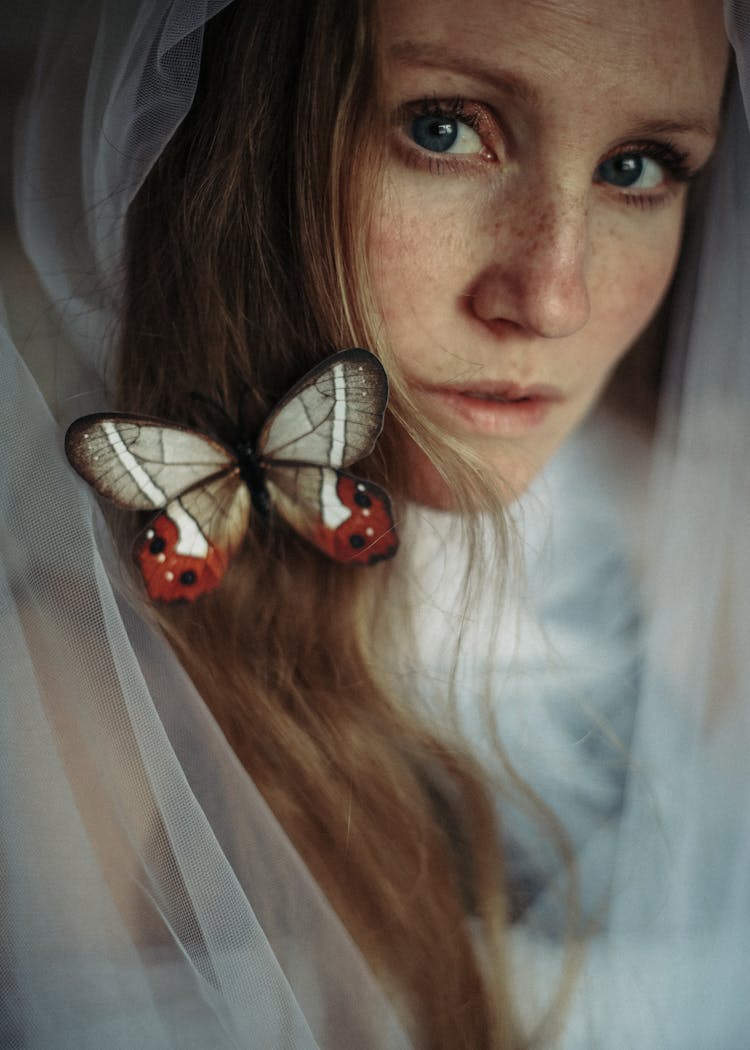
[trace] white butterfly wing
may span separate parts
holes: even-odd
[[[344,467],[361,459],[371,451],[382,428],[388,393],[387,379],[380,361],[367,351],[355,348],[343,351],[327,359],[304,376],[281,401],[269,418],[262,431],[258,443],[259,454],[266,461],[274,460],[303,462],[320,466]]]
[[[248,527],[251,504],[250,491],[239,475],[239,471],[234,471],[188,491],[169,503],[164,512],[176,519],[179,513],[180,529],[180,545],[183,553],[196,557],[204,555],[207,543],[220,549],[230,558],[241,544]]]
[[[193,430],[160,420],[124,414],[97,414],[80,418],[71,425],[66,435],[65,445],[68,458],[78,473],[102,495],[119,507],[134,510],[158,509],[186,490],[218,473],[229,471],[236,464],[233,452],[217,441]]]

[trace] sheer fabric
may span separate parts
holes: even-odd
[[[3,890],[0,906],[0,1044],[10,1050],[245,1047],[407,1047],[407,1039],[356,950],[285,838],[169,650],[118,583],[118,566],[89,495],[74,481],[62,451],[61,434],[5,333],[0,356],[0,429],[4,460],[0,504],[0,541],[4,560],[0,582],[0,795],[3,799],[0,838]]]
[[[702,207],[693,215],[682,256],[671,326],[671,366],[656,445],[646,525],[644,660],[613,865],[611,898],[603,929],[587,949],[561,1045],[571,1047],[742,1048],[750,1030],[750,983],[745,962],[750,948],[750,816],[744,802],[750,786],[750,665],[747,654],[750,605],[748,539],[750,520],[750,416],[750,329],[748,316],[750,199],[747,193],[750,9],[739,0],[725,4],[727,31],[737,59],[738,74],[730,86],[724,130]],[[519,968],[528,1002],[528,966],[538,971],[538,988],[553,963],[537,938],[519,933]]]
[[[400,1048],[410,1044],[357,951],[294,852],[140,603],[133,605],[94,503],[73,477],[62,451],[62,429],[52,416],[4,330],[0,374],[3,469],[0,491],[3,566],[0,581],[0,607],[2,859],[4,889],[0,914],[2,1001],[0,1043],[9,1050],[39,1048],[367,1047]],[[16,192],[20,234],[51,302],[58,311],[70,350],[57,362],[59,414],[63,422],[103,404],[102,386],[116,329],[125,210],[194,98],[204,23],[225,4],[212,2],[74,4],[52,4],[34,79],[18,126]]]
[[[58,420],[54,420],[6,331],[0,344],[0,551],[0,742],[2,901],[0,908],[1,1043],[11,1048],[404,1047],[411,1045],[394,1011],[125,581],[95,506],[63,461],[61,423],[103,404],[90,375],[106,380],[117,320],[124,212],[194,97],[204,23],[225,4],[192,1],[122,4],[53,4],[36,74],[19,126],[16,193],[21,238],[65,327],[70,349],[61,352]],[[632,592],[615,590],[605,600],[620,618],[608,686],[594,676],[587,689],[631,742],[627,762],[599,777],[593,760],[580,787],[571,778],[571,798],[596,797],[595,813],[607,812],[606,833],[579,808],[574,837],[592,910],[602,922],[588,947],[559,1045],[570,1048],[745,1048],[750,1017],[746,959],[750,948],[750,684],[749,421],[750,365],[750,201],[747,194],[750,13],[746,0],[726,4],[727,31],[738,58],[723,137],[706,196],[685,241],[671,330],[673,358],[655,451],[644,547],[647,590],[640,637],[631,638]],[[532,907],[513,930],[519,1001],[533,1028],[559,979],[562,949],[556,934],[556,888],[540,886]],[[577,575],[575,552],[563,550],[550,571],[590,589],[593,577]],[[575,728],[568,728],[571,763],[580,758]],[[605,478],[590,506],[609,501]],[[532,786],[543,757],[528,760]],[[522,855],[538,866],[532,839]],[[577,819],[563,800],[561,818]],[[507,744],[523,754],[518,733]],[[637,684],[630,669],[641,656]]]
[[[403,542],[413,557],[400,560],[395,592],[409,595],[409,616],[415,623],[416,646],[405,632],[391,640],[388,650],[403,691],[420,699],[430,720],[442,720],[455,709],[455,721],[445,726],[445,734],[464,738],[498,784],[498,814],[505,840],[506,866],[514,897],[522,898],[524,927],[557,939],[564,938],[569,904],[559,849],[522,794],[515,796],[508,764],[559,819],[578,857],[582,908],[589,923],[600,918],[605,904],[627,777],[627,752],[633,729],[643,654],[639,594],[628,529],[630,488],[637,489],[644,479],[612,489],[611,479],[637,473],[645,448],[636,435],[599,410],[567,443],[511,511],[511,550],[494,574],[489,545],[497,542],[492,528],[482,534],[481,572],[492,580],[503,576],[503,601],[497,609],[497,586],[481,585],[466,607],[462,584],[469,569],[459,516],[412,507]],[[453,681],[455,638],[462,637]]]

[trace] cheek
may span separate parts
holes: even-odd
[[[414,330],[415,321],[423,331],[434,332],[457,302],[462,287],[470,284],[470,267],[467,262],[468,247],[465,232],[456,220],[457,209],[415,197],[413,193],[398,194],[394,191],[378,208],[371,223],[368,238],[368,261],[377,305],[391,337],[400,340]]]
[[[439,366],[445,351],[454,356],[477,331],[466,324],[471,321],[468,298],[487,261],[522,260],[508,277],[509,286],[520,283],[526,261],[543,242],[539,227],[530,222],[530,208],[490,207],[474,195],[463,197],[450,186],[438,195],[418,193],[395,178],[375,209],[368,239],[368,256],[376,303],[392,349],[405,367]],[[583,263],[591,306],[590,322],[565,345],[573,364],[577,358],[594,366],[608,367],[624,353],[648,323],[662,301],[673,274],[681,240],[683,208],[677,204],[659,213],[617,216],[595,212],[589,217],[587,263]],[[521,211],[525,220],[520,226],[515,216]]]
[[[617,359],[632,343],[647,325],[660,306],[669,287],[679,254],[682,229],[681,213],[669,222],[659,223],[645,241],[635,240],[613,230],[593,256],[594,285],[591,290],[593,328],[603,340],[599,346],[610,346],[613,359]]]
[[[412,292],[417,288],[416,276],[421,268],[418,259],[421,246],[416,236],[415,223],[393,223],[386,214],[380,216],[373,222],[368,240],[368,259],[376,303],[383,319],[389,326],[401,308],[410,301]]]

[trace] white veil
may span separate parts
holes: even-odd
[[[3,328],[0,358],[0,426],[2,433],[0,623],[0,764],[2,899],[0,907],[0,1044],[10,1050],[247,1047],[270,1048],[329,1047],[402,1048],[409,1044],[358,952],[304,868],[164,641],[130,603],[94,502],[73,476],[62,452],[62,433]],[[105,373],[117,296],[125,208],[194,98],[204,22],[223,5],[208,2],[52,4],[39,62],[18,135],[17,200],[20,233],[52,304],[59,308],[72,349],[59,364],[60,414],[66,421],[103,397],[90,389],[90,366]]]
[[[19,127],[16,190],[20,233],[50,300],[63,320],[71,348],[59,364],[60,404],[56,422],[6,332],[0,333],[0,424],[3,467],[0,479],[0,866],[0,1043],[12,1050],[223,1047],[404,1047],[410,1045],[388,1002],[143,609],[131,603],[96,508],[62,457],[61,424],[103,403],[91,390],[90,369],[105,378],[116,318],[125,209],[193,99],[204,25],[225,3],[182,0],[122,4],[102,2],[53,4],[36,73]],[[707,197],[685,246],[672,328],[674,357],[660,428],[649,512],[649,591],[645,669],[616,849],[615,883],[606,927],[587,950],[562,1042],[569,1048],[745,1048],[750,1030],[750,809],[750,550],[750,316],[750,142],[744,98],[750,107],[750,9],[745,0],[729,1],[726,16],[739,71]],[[557,984],[560,961],[555,945],[518,927],[520,999]]]
[[[670,315],[670,369],[661,408],[646,518],[646,608],[644,612],[644,659],[615,850],[611,898],[602,931],[588,945],[560,1044],[568,1050],[584,1047],[743,1050],[750,1040],[750,811],[750,542],[750,134],[750,7],[745,0],[726,0],[724,17],[738,67],[729,88],[725,124],[704,200],[690,218]],[[535,989],[555,979],[551,946],[525,930],[518,933],[520,997],[531,1003],[529,968],[536,970]]]

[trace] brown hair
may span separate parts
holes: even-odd
[[[438,1048],[521,1046],[505,979],[504,944],[507,910],[496,810],[482,771],[469,755],[443,741],[422,722],[407,697],[394,696],[375,642],[391,565],[359,571],[329,563],[284,529],[269,531],[255,518],[245,544],[222,588],[193,606],[165,612],[163,626],[227,738],[376,972],[403,997],[421,1045]],[[366,183],[377,172],[383,119],[378,107],[378,64],[374,19],[366,0],[234,4],[207,26],[201,81],[191,112],[147,179],[129,214],[126,301],[119,382],[121,408],[208,424],[187,393],[199,390],[234,412],[240,390],[247,389],[246,424],[258,427],[274,403],[310,365],[337,348],[364,343],[387,358],[366,295]],[[395,404],[379,451],[364,469],[398,496],[404,489],[394,452],[406,429],[425,445],[431,434],[410,412],[394,368]],[[480,467],[433,441],[431,455],[465,493],[481,488]],[[470,934],[469,915],[481,920]]]

